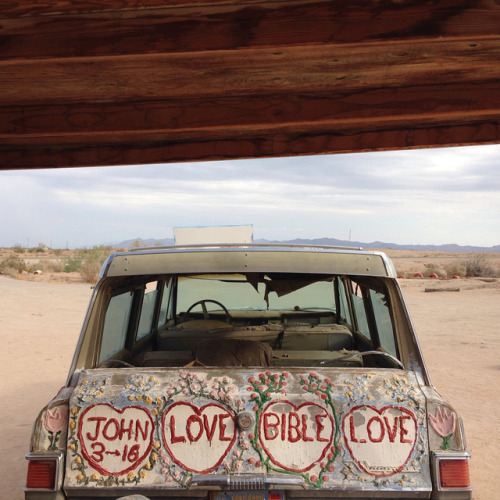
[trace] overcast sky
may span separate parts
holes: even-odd
[[[435,244],[456,243],[462,245],[492,246],[500,244],[500,145],[470,147],[254,160],[112,167],[14,171],[0,171],[0,246],[36,246],[41,243],[57,248],[88,247],[136,238],[172,238],[174,226],[254,224],[254,238],[281,239],[328,237],[366,242],[377,240],[400,244]]]

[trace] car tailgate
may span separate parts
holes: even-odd
[[[65,484],[66,491],[88,495],[88,488],[104,489],[108,488],[167,494],[176,491],[194,492],[209,489],[280,489],[289,491],[302,490],[331,491],[339,488],[368,496],[374,491],[428,493],[432,488],[431,482],[425,398],[413,373],[401,370],[319,368],[312,371],[300,368],[262,370],[249,368],[221,368],[191,367],[183,369],[147,368],[96,369],[82,372],[70,402]]]

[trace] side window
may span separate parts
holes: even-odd
[[[381,347],[391,354],[397,357],[397,352],[395,344],[393,326],[388,303],[385,294],[371,290],[370,291],[370,296],[376,322],[377,330]]]
[[[371,337],[365,305],[361,287],[357,284],[353,283],[354,288],[353,293],[352,300],[354,311],[357,321],[359,331],[369,338]]]
[[[397,356],[397,351],[394,334],[393,324],[386,295],[382,290],[382,286],[378,286],[376,290],[365,285],[360,285],[353,282],[353,294],[352,298],[353,306],[357,321],[359,331],[372,341],[374,347],[381,347],[392,355]]]
[[[173,301],[172,297],[173,287],[172,285],[173,281],[171,278],[169,281],[164,283],[163,287],[164,286],[158,321],[158,328],[163,327],[172,316],[173,306]]]
[[[99,357],[99,362],[106,360],[124,348],[127,334],[133,299],[133,293],[129,292],[112,297],[108,306],[105,317],[103,331],[101,346]]]
[[[347,324],[352,326],[352,320],[350,312],[347,301],[347,293],[344,282],[342,279],[337,278],[336,283],[339,289],[339,309],[341,318],[346,321]]]
[[[158,282],[154,281],[147,284],[145,289],[140,313],[140,317],[136,339],[139,340],[151,333],[152,329],[156,302],[158,294]]]

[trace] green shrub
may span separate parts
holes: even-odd
[[[441,277],[445,275],[445,274],[442,269],[437,266],[433,263],[429,263],[424,265],[425,269],[426,268],[424,273],[422,274],[426,277],[430,275],[431,274],[436,274],[436,275]]]
[[[90,249],[77,249],[72,257],[66,257],[61,260],[64,272],[79,272],[84,280],[87,282],[92,283],[96,281],[100,270],[105,260],[111,251],[111,247],[104,246],[95,246]]]
[[[79,253],[73,257],[70,256],[62,258],[61,261],[63,265],[63,272],[78,272],[81,266],[82,262],[82,257]]]

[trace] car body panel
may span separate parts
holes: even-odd
[[[41,412],[34,426],[29,462],[54,460],[57,476],[48,488],[26,488],[26,499],[118,498],[123,495],[140,494],[152,498],[211,498],[211,492],[240,492],[245,499],[253,490],[266,497],[273,490],[283,498],[471,498],[470,484],[448,487],[445,465],[465,464],[469,459],[461,420],[453,408],[431,386],[417,340],[392,264],[383,253],[337,248],[238,246],[152,249],[112,254],[103,267],[93,294],[65,388]]]

